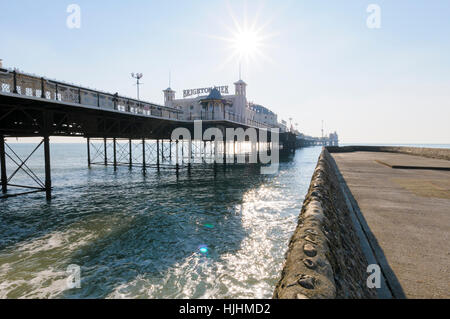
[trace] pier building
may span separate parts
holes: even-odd
[[[183,98],[176,99],[176,92],[170,87],[163,91],[164,95],[164,106],[179,110],[182,114],[182,118],[186,120],[199,120],[203,119],[216,120],[230,119],[240,122],[251,122],[260,123],[268,127],[279,128],[281,132],[287,132],[288,129],[285,121],[278,122],[278,117],[276,113],[261,105],[248,101],[246,92],[247,84],[241,79],[234,83],[234,94],[229,94],[228,86],[217,86],[195,89],[183,90]]]

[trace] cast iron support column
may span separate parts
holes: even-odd
[[[91,164],[90,149],[90,139],[88,136],[87,141],[87,153],[88,167],[91,168]]]
[[[113,154],[114,152],[113,156],[114,170],[117,170],[117,163],[116,148],[116,138],[113,138]]]
[[[6,166],[5,147],[5,141],[4,136],[0,136],[0,157],[1,175],[2,193],[4,193],[4,195],[7,191],[7,177]]]
[[[142,152],[143,168],[143,172],[145,175],[146,171],[146,153],[145,138],[143,138],[142,141],[143,149],[142,147]]]
[[[203,141],[203,162],[206,163],[206,141]]]
[[[210,142],[210,156],[212,159],[213,155],[213,145],[211,140]]]
[[[129,167],[132,168],[132,139],[129,139]]]
[[[252,141],[250,141],[251,145],[251,149],[249,159],[250,164],[256,164],[257,162],[257,155],[258,157],[257,151],[257,147],[256,143],[255,143]],[[256,161],[255,161],[256,163],[253,162],[255,153],[256,153]]]
[[[177,138],[176,143],[176,171],[178,175],[179,167],[179,141]]]
[[[184,164],[184,138],[181,143],[181,152],[182,160],[182,164]]]
[[[258,137],[257,146],[257,163],[260,164],[260,144],[259,139]]]
[[[159,171],[160,167],[160,146],[159,139],[157,139],[157,168]]]
[[[236,146],[236,136],[233,141],[233,163],[236,164],[237,162]]]
[[[191,167],[192,155],[192,139],[189,139],[188,146],[188,171],[190,172]]]
[[[213,154],[214,162],[214,171],[218,170],[217,169],[217,165],[218,151],[218,141],[216,137],[215,136],[214,144],[212,144],[210,145],[214,145],[214,156]]]
[[[49,136],[45,136],[44,139],[44,150],[45,170],[45,183],[46,199],[49,200],[51,199],[51,176],[50,155],[50,147]]]
[[[223,145],[224,148],[223,153],[223,169],[226,170],[227,158],[227,146],[226,139],[224,136]]]
[[[169,159],[171,163],[172,160],[172,140],[170,140],[169,143]]]
[[[14,69],[13,74],[13,93],[17,94],[18,93],[17,86],[17,73]]]
[[[108,165],[107,158],[107,140],[108,139],[104,138],[104,165],[106,166]]]

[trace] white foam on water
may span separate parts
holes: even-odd
[[[73,253],[82,247],[93,241],[97,238],[97,234],[80,228],[74,228],[62,232],[58,231],[18,244],[4,252],[0,253],[0,298],[52,298],[56,297],[67,289],[66,281],[68,276],[66,269]]]

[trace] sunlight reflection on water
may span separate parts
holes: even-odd
[[[30,297],[49,298],[270,298],[279,277],[288,243],[296,224],[297,218],[321,149],[320,147],[298,150],[294,158],[280,164],[280,172],[275,176],[260,175],[258,170],[250,166],[230,167],[225,173],[221,170],[215,175],[209,171],[182,172],[177,180],[173,171],[150,172],[144,177],[139,169],[120,168],[117,172],[101,166],[86,169],[85,145],[54,144],[52,148],[52,167],[54,198],[50,204],[39,194],[0,201],[0,298]],[[67,289],[65,269],[71,264],[81,265],[81,289]],[[30,163],[40,170],[39,161]]]

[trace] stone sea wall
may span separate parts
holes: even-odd
[[[280,280],[275,289],[273,297],[283,299],[353,298],[377,298],[376,292],[367,288],[366,283],[368,275],[366,271],[368,264],[361,248],[359,240],[352,223],[349,211],[339,185],[338,179],[331,163],[331,156],[325,148],[320,157],[312,178],[311,184],[300,214],[298,225],[290,241],[285,263]]]
[[[325,148],[331,153],[346,152],[364,151],[369,152],[384,152],[401,153],[420,156],[439,159],[450,160],[450,149],[436,148],[429,148],[407,147],[383,146],[345,146],[343,147],[329,146]]]

